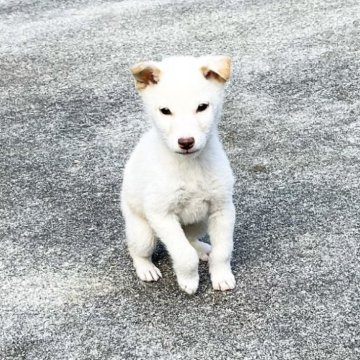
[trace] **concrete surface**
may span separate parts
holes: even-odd
[[[0,0],[0,359],[275,359],[360,359],[359,232],[360,210],[360,4],[358,0],[130,1],[102,1]],[[143,284],[137,280],[124,244],[123,223],[119,209],[119,195],[123,166],[132,148],[146,126],[139,97],[134,90],[128,67],[138,60],[158,59],[165,55],[227,53],[234,58],[234,77],[229,87],[220,131],[237,177],[236,196],[237,218],[233,266],[237,280],[237,290],[224,294],[212,292],[206,266],[201,266],[201,285],[198,293],[191,297],[178,290],[168,257],[160,246],[155,260],[165,276],[158,284]]]

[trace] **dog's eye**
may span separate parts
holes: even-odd
[[[160,108],[160,112],[165,115],[170,115],[172,114],[170,110],[171,109],[165,108]]]
[[[197,112],[202,112],[206,110],[208,108],[209,104],[207,103],[203,103],[201,104],[197,107],[196,113]]]

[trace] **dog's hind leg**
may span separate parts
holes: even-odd
[[[199,223],[183,226],[184,231],[186,236],[190,243],[196,251],[198,255],[200,260],[204,261],[208,261],[209,255],[211,251],[211,245],[199,240],[201,238],[205,235],[207,230],[207,226],[206,222]]]
[[[162,276],[160,270],[153,264],[151,259],[156,243],[153,231],[145,219],[131,210],[128,206],[123,204],[123,213],[125,218],[127,243],[130,255],[131,255],[136,272],[139,278],[143,281],[156,281]]]
[[[204,242],[200,241],[197,239],[194,240],[189,243],[193,246],[196,251],[198,255],[200,260],[204,261],[208,261],[210,252],[211,252],[211,245]]]

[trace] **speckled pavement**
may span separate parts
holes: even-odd
[[[358,360],[360,356],[360,235],[360,3],[356,0],[300,0],[116,1],[80,0],[72,1],[0,0],[0,359],[127,359]],[[197,295],[189,296],[179,290],[166,252],[160,246],[154,258],[165,277],[158,283],[146,284],[138,282],[124,243],[124,222],[118,207],[123,165],[147,124],[128,69],[135,62],[179,54],[231,54],[234,63],[233,80],[228,86],[220,132],[237,178],[235,197],[237,216],[233,265],[238,287],[232,292],[216,293],[212,290],[206,264],[201,265],[201,282]]]

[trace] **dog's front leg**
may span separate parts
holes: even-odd
[[[235,279],[232,273],[230,264],[233,247],[233,232],[235,220],[235,209],[233,204],[230,202],[219,208],[209,216],[208,230],[212,247],[212,250],[209,257],[209,268],[212,284],[214,289],[223,291],[235,288]]]
[[[190,245],[178,220],[175,215],[152,213],[147,216],[149,223],[157,235],[166,247],[173,261],[173,267],[176,274],[178,283],[181,289],[190,294],[195,293],[198,287],[199,282],[198,265],[199,260],[196,250]]]

